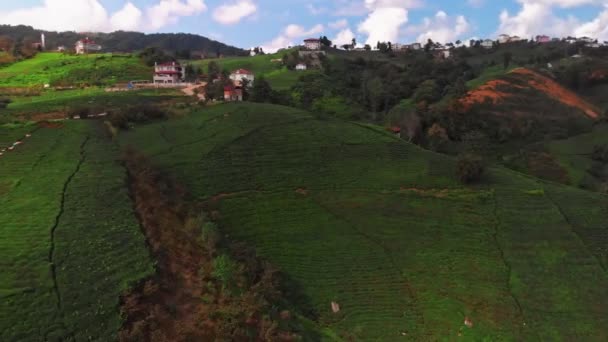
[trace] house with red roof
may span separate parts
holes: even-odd
[[[163,63],[161,64],[155,63],[155,68],[153,80],[154,84],[175,84],[180,83],[185,81],[186,76],[186,72],[184,67],[180,64],[176,62],[169,62],[167,63]]]
[[[91,52],[96,52],[102,50],[102,46],[98,44],[97,44],[92,40],[87,37],[85,38],[80,40],[76,42],[75,47],[76,54],[85,54]]]
[[[240,87],[242,84],[243,80],[247,80],[248,82],[248,86],[252,86],[254,82],[255,78],[254,74],[250,71],[245,69],[237,69],[231,73],[229,77],[236,87]]]
[[[547,43],[551,42],[551,37],[544,35],[540,35],[536,36],[536,42],[539,43]]]
[[[306,49],[310,50],[314,50],[314,51],[322,49],[321,48],[321,43],[320,39],[313,38],[309,38],[304,40],[304,45]]]
[[[242,88],[229,84],[224,87],[224,100],[227,102],[239,101],[243,101],[243,92]]]

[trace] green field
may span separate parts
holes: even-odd
[[[145,66],[140,59],[133,55],[94,54],[88,55],[67,55],[60,53],[41,53],[30,59],[25,60],[0,68],[0,87],[27,87],[36,86],[41,87],[46,84],[57,85],[111,85],[117,82],[123,82],[134,80],[151,79],[152,68]]]
[[[116,162],[120,152],[102,130],[101,122],[73,121],[60,124],[54,128],[32,126],[0,127],[0,140],[7,141],[31,131],[32,137],[23,140],[24,144],[0,157],[0,227],[0,269],[0,341],[115,340],[122,321],[119,312],[119,296],[137,281],[154,271],[127,193],[125,170]]]
[[[282,63],[278,62],[272,62],[273,59],[282,59],[283,55],[292,51],[288,50],[274,54],[259,55],[251,57],[232,57],[209,59],[191,62],[194,66],[201,67],[205,73],[208,68],[208,64],[213,61],[219,64],[221,68],[231,71],[241,68],[252,71],[256,77],[264,76],[270,84],[274,90],[287,90],[303,75],[311,71],[300,72],[289,70],[283,67]]]
[[[455,177],[454,159],[420,149],[373,127],[345,122],[313,119],[308,113],[285,107],[246,103],[202,109],[185,118],[142,126],[121,136],[121,144],[135,146],[187,187],[196,199],[217,207],[221,229],[232,239],[244,241],[256,248],[259,255],[280,267],[302,290],[298,308],[319,327],[349,340],[457,340],[460,334],[466,340],[569,340],[602,341],[608,339],[608,232],[604,224],[608,218],[608,199],[601,195],[544,182],[501,168],[490,168],[479,186],[465,188]],[[341,305],[340,313],[333,313],[329,304],[334,301]],[[463,325],[466,316],[473,322],[472,328]]]

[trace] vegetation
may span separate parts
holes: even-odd
[[[0,276],[0,313],[0,339],[9,341],[20,340],[115,340],[122,322],[118,308],[121,294],[140,279],[150,274],[153,270],[125,186],[125,171],[116,161],[117,149],[93,123],[84,121],[0,128],[0,138],[12,132],[23,134],[33,132],[17,149],[0,156],[0,166],[3,175],[0,181],[0,203],[3,208],[0,217],[2,224],[0,258],[4,264]]]
[[[420,149],[374,127],[329,120],[320,121],[299,110],[264,104],[242,104],[211,107],[182,119],[147,125],[121,135],[121,144],[135,146],[153,159],[153,163],[173,175],[192,192],[192,196],[216,212],[218,228],[233,239],[255,247],[258,255],[279,267],[292,282],[287,295],[314,325],[325,327],[341,338],[357,340],[390,340],[405,335],[413,339],[439,339],[460,334],[467,339],[569,339],[577,335],[593,341],[606,337],[604,304],[607,279],[603,268],[608,258],[597,238],[607,213],[603,209],[606,199],[595,194],[543,182],[500,168],[489,168],[474,189],[462,186],[456,172],[458,161]],[[463,324],[466,317],[474,322],[472,329]],[[333,312],[330,303],[339,303],[340,311]],[[580,322],[576,325],[564,324],[564,320]],[[164,140],[155,139],[163,131]]]
[[[94,40],[102,46],[104,51],[109,52],[132,52],[147,49],[145,48],[156,47],[170,52],[195,51],[211,56],[224,55],[230,56],[234,55],[247,54],[244,50],[215,41],[198,35],[181,33],[161,33],[147,34],[136,32],[117,31],[110,33],[95,33]],[[16,26],[0,25],[0,36],[6,36],[14,42],[38,41],[41,33],[45,34],[47,42],[47,48],[50,50],[55,50],[60,46],[72,48],[77,40],[82,39],[84,35],[74,32],[53,32],[37,30],[31,27],[22,25]]]
[[[82,56],[72,56],[59,53],[40,53],[34,58],[22,61],[0,69],[0,87],[27,87],[36,86],[41,87],[46,84],[57,86],[73,86],[94,85],[101,86],[112,85],[118,82],[127,82],[133,80],[149,79],[152,69],[144,65],[138,57],[131,55],[97,54]]]

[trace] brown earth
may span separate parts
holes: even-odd
[[[150,167],[148,160],[130,151],[125,158],[129,179],[130,191],[138,218],[152,256],[157,261],[155,275],[143,281],[122,296],[121,306],[125,321],[119,335],[120,341],[275,341],[293,341],[299,337],[292,332],[292,317],[283,310],[280,315],[270,313],[284,301],[281,294],[279,272],[269,264],[258,258],[253,250],[241,244],[224,242],[218,232],[203,240],[202,227],[206,220],[200,216],[202,209],[185,201],[186,193],[184,189]],[[227,255],[236,265],[229,284],[223,283],[214,275],[214,263],[220,255]]]
[[[30,116],[29,116],[28,120],[35,121],[44,121],[51,120],[66,119],[66,116],[67,117],[65,112],[52,112],[50,113],[44,113],[34,114]]]
[[[122,298],[122,310],[126,317],[126,321],[120,334],[120,341],[186,341],[190,340],[207,341],[213,340],[213,322],[204,320],[207,309],[201,299],[203,292],[202,278],[197,276],[205,264],[203,250],[197,243],[194,234],[184,229],[184,217],[176,203],[161,192],[158,186],[158,175],[136,164],[143,162],[131,156],[127,162],[130,178],[131,192],[140,222],[152,255],[157,260],[156,275],[133,289]],[[183,195],[183,190],[176,188],[170,189],[178,198]]]
[[[545,94],[551,98],[564,104],[581,110],[589,117],[595,119],[599,118],[599,110],[594,106],[580,97],[575,93],[567,89],[548,77],[542,75],[526,68],[517,68],[510,72],[511,75],[518,75],[532,88],[537,90]],[[488,82],[480,87],[467,93],[460,101],[465,109],[470,109],[473,105],[490,101],[496,105],[505,99],[517,95],[504,89],[508,87],[523,89],[524,86],[500,79],[496,79]],[[498,86],[504,86],[502,89],[498,90]]]
[[[528,84],[534,88],[543,92],[554,99],[567,105],[580,109],[588,116],[594,119],[599,118],[599,111],[592,105],[580,97],[575,93],[567,89],[548,77],[544,76],[525,68],[517,68],[511,73],[528,76],[529,77]]]
[[[45,121],[41,121],[37,123],[39,127],[46,128],[51,128],[56,129],[61,128],[65,125],[61,124],[63,123]]]

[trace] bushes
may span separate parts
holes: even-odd
[[[8,104],[12,102],[9,98],[0,98],[0,109],[6,108],[8,105]]]
[[[596,145],[593,147],[592,158],[593,160],[597,161],[601,161],[605,162],[608,161],[608,146],[606,145]]]
[[[457,163],[457,175],[460,180],[464,183],[473,183],[479,181],[484,171],[484,166],[483,161],[481,157],[474,154],[468,153],[459,156]]]
[[[137,105],[118,110],[110,113],[109,118],[110,123],[115,127],[122,129],[128,129],[130,123],[142,123],[166,118],[167,115],[165,111],[157,107],[149,105]]]

